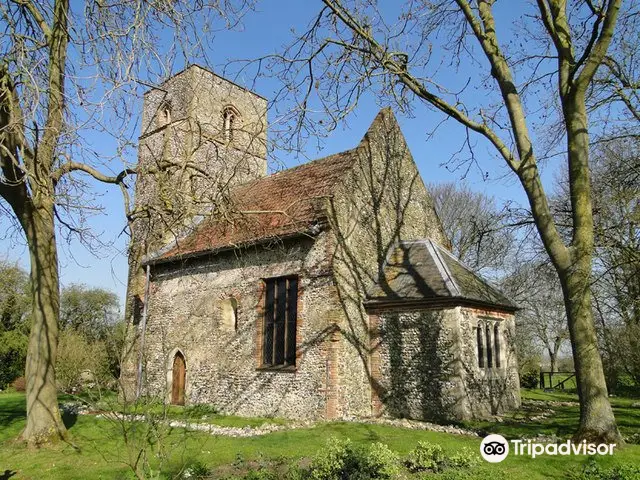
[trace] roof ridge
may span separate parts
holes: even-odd
[[[431,238],[425,238],[423,241],[437,268],[444,282],[447,289],[453,297],[457,297],[462,295],[461,291],[456,282],[454,277],[443,258],[440,256],[439,249]]]
[[[345,154],[350,153],[357,149],[357,147],[352,148],[338,152],[321,157],[289,168],[278,171],[264,177],[255,180],[258,181],[263,179],[272,178],[278,175],[285,173],[304,167],[327,160],[331,158],[336,156]]]

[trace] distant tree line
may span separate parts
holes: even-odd
[[[62,391],[73,391],[83,386],[98,382],[106,382],[119,376],[120,358],[124,333],[118,297],[115,293],[102,288],[95,288],[79,284],[71,284],[61,290],[60,339],[55,363],[58,386]],[[31,300],[29,275],[18,266],[7,262],[0,262],[0,389],[5,389],[17,379],[24,376],[28,342],[31,325]]]

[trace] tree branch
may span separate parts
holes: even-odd
[[[13,3],[20,6],[25,8],[30,14],[36,23],[37,23],[46,39],[47,43],[51,40],[51,30],[44,17],[42,14],[31,0],[9,0]]]
[[[576,79],[576,85],[582,89],[586,89],[598,68],[602,63],[610,44],[614,32],[618,14],[620,9],[621,0],[609,0],[601,31],[599,36],[585,61],[584,67]]]
[[[125,169],[116,176],[109,176],[102,173],[93,167],[83,163],[72,161],[70,161],[63,164],[51,174],[51,178],[54,184],[57,184],[62,177],[63,176],[74,171],[81,171],[90,175],[95,179],[103,183],[116,184],[121,184],[128,175],[137,174],[136,170],[130,169]]]

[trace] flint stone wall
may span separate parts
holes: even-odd
[[[371,317],[373,327],[371,365],[373,381],[372,406],[375,415],[441,421],[480,418],[501,413],[520,405],[519,387],[513,342],[513,315],[482,311],[458,307],[441,310],[398,311],[379,312]],[[479,318],[490,318],[494,321],[498,321],[502,336],[501,368],[478,368],[475,328]]]
[[[152,281],[147,328],[145,378],[146,394],[170,399],[172,359],[179,350],[186,358],[186,404],[203,403],[213,404],[225,413],[249,416],[279,416],[291,418],[324,418],[326,414],[326,360],[330,334],[328,320],[337,310],[326,259],[326,233],[321,233],[316,241],[305,239],[274,245],[273,249],[257,248],[217,255],[208,260],[193,261],[177,266],[155,267]],[[262,320],[263,278],[299,274],[299,295],[297,335],[298,359],[294,372],[260,370],[259,334]],[[224,321],[225,300],[232,296],[238,301],[237,330]]]

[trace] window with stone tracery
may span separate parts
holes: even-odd
[[[234,130],[237,126],[238,112],[233,106],[228,106],[224,108],[222,116],[222,124],[223,137],[225,142],[229,142],[233,140]]]
[[[488,369],[501,367],[501,335],[499,322],[486,321],[479,321],[476,327],[476,341],[477,363],[479,368],[486,368]]]

